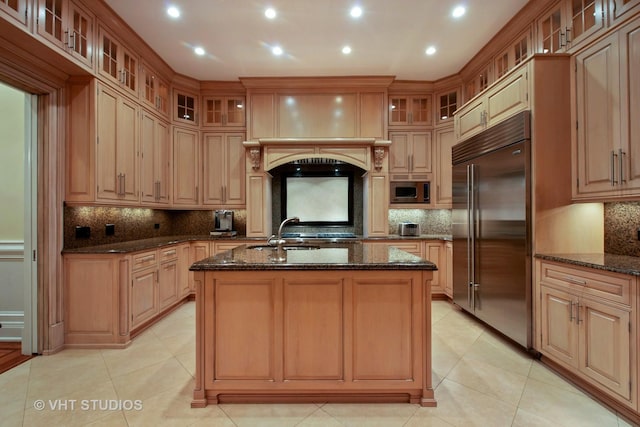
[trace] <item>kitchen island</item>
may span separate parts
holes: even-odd
[[[193,407],[203,407],[210,403],[232,402],[408,402],[435,407],[431,375],[431,280],[436,264],[392,247],[363,243],[320,243],[315,245],[300,244],[275,248],[265,246],[243,246],[194,263],[189,270],[195,271],[196,293],[196,372]]]

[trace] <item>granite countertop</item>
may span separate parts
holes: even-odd
[[[75,248],[62,249],[62,254],[123,254],[153,249],[169,245],[194,241],[237,240],[244,242],[266,242],[266,238],[258,237],[259,238],[236,235],[234,236],[222,235],[181,235],[177,236],[167,236],[144,239],[115,243]],[[418,239],[431,240],[451,240],[451,235],[423,235],[417,236],[405,236],[393,235],[378,237],[368,237],[356,236],[357,240],[373,241],[392,240],[414,240]],[[314,239],[307,239],[306,241],[311,243]]]
[[[244,270],[437,270],[437,266],[431,262],[396,248],[379,244],[359,243],[329,243],[319,244],[307,243],[308,247],[312,245],[317,249],[299,250],[278,250],[273,248],[251,249],[248,245],[243,245],[231,250],[202,260],[195,263],[189,269],[193,271],[204,270],[231,271]]]
[[[107,254],[109,253],[122,254],[152,249],[169,245],[194,241],[236,240],[247,241],[265,241],[265,238],[248,238],[245,236],[230,236],[218,235],[214,236],[208,235],[181,235],[179,236],[167,236],[144,239],[108,244],[69,249],[63,249],[62,254]]]
[[[562,253],[560,254],[536,254],[535,257],[541,259],[569,264],[613,272],[637,276],[640,276],[640,257],[627,256],[602,253],[590,253],[584,254]]]

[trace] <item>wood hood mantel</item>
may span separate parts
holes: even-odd
[[[308,138],[261,138],[254,141],[245,141],[243,144],[247,149],[252,169],[256,171],[262,169],[267,171],[281,165],[292,161],[313,158],[328,158],[346,162],[357,166],[367,171],[375,170],[380,171],[383,167],[383,161],[385,157],[385,148],[390,145],[392,141],[373,138]]]

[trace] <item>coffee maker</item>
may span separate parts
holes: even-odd
[[[234,212],[231,210],[214,210],[214,231],[210,233],[213,235],[235,235],[236,233],[233,229],[233,216]]]

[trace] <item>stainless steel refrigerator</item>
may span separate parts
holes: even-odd
[[[452,221],[453,243],[453,285],[454,303],[526,348],[532,348],[531,269],[531,234],[530,119],[529,112],[525,111],[454,146],[452,150],[453,166],[453,200]]]

